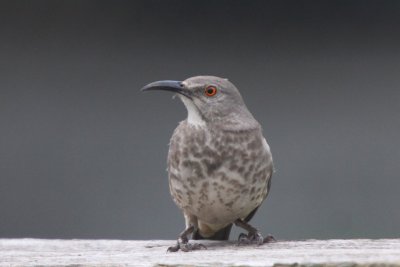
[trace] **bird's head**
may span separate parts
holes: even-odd
[[[212,123],[237,124],[248,124],[254,120],[247,108],[238,90],[229,80],[213,76],[195,76],[182,81],[173,81],[169,80],[153,82],[142,88],[142,91],[159,90],[170,91],[176,93],[185,105],[188,111],[188,122],[195,125],[203,125]]]

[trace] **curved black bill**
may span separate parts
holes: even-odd
[[[191,91],[186,88],[181,81],[163,80],[165,81],[157,81],[149,84],[145,86],[141,89],[141,91],[145,91],[158,90],[168,91],[180,94],[190,99],[192,99],[191,95],[192,95]]]
[[[168,91],[180,94],[190,99],[192,99],[191,95],[192,95],[191,91],[186,88],[185,87],[181,81],[165,80],[161,81],[159,81],[153,82],[145,86],[141,89],[141,91],[145,91],[158,90]]]
[[[165,81],[159,81],[153,82],[145,86],[141,89],[141,91],[160,90],[169,91],[186,95],[186,91],[181,81],[163,80]]]

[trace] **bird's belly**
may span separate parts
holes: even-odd
[[[239,218],[245,218],[250,212],[261,204],[267,193],[267,182],[272,173],[266,168],[257,171],[249,172],[245,175],[227,168],[222,168],[205,178],[193,175],[193,170],[189,169],[182,169],[176,172],[176,174],[170,173],[170,190],[176,204],[187,213],[195,216],[202,221],[211,224],[225,224],[230,223]]]

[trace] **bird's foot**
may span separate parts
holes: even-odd
[[[167,252],[176,252],[180,250],[184,252],[188,252],[196,250],[203,250],[208,248],[204,245],[199,243],[196,243],[192,244],[187,242],[185,243],[176,242],[178,243],[174,246],[169,247],[167,250]]]
[[[247,245],[252,244],[261,245],[265,243],[269,243],[276,242],[276,239],[271,235],[269,235],[264,238],[263,237],[261,233],[257,231],[258,232],[252,232],[247,235],[243,233],[240,234],[238,240],[238,245]]]
[[[193,232],[194,230],[194,226],[192,225],[187,228],[180,234],[176,245],[172,246],[167,249],[167,252],[176,252],[180,250],[184,252],[190,252],[188,251],[207,249],[207,247],[202,244],[194,243],[196,244],[189,244],[189,241],[187,236]]]
[[[179,242],[176,242],[178,243],[174,246],[170,246],[167,250],[167,252],[177,252],[180,248]]]
[[[202,244],[198,243],[190,244],[191,243],[187,243],[181,246],[180,247],[181,251],[186,252],[192,251],[195,250],[203,250],[208,248]]]
[[[238,240],[238,245],[245,245],[254,244],[261,245],[264,243],[264,239],[261,233],[257,231],[258,232],[254,232],[250,233],[247,235],[243,233],[240,234]]]
[[[255,228],[248,223],[248,222],[244,221],[241,219],[237,219],[234,224],[248,231],[248,234],[241,233],[239,236],[238,243],[239,245],[254,244],[261,245],[265,243],[276,242],[275,238],[271,235],[266,236],[268,237],[263,238],[262,234]]]
[[[273,243],[278,241],[275,239],[273,235],[270,234],[268,235],[264,238],[263,243]]]

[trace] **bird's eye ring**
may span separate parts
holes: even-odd
[[[211,86],[207,86],[205,89],[205,95],[209,97],[215,96],[217,93],[217,88],[215,86],[209,85]]]

